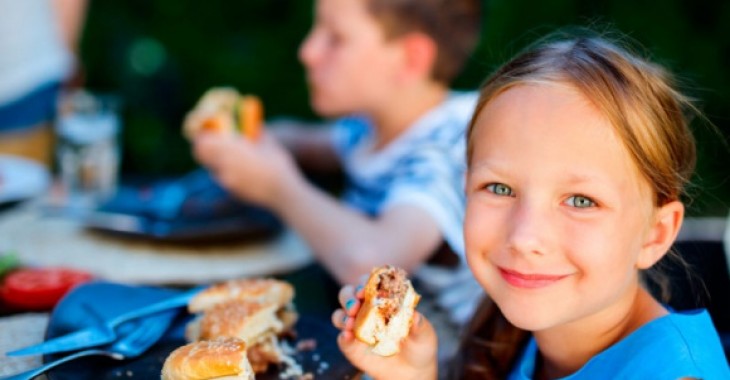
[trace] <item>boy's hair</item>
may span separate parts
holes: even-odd
[[[364,0],[373,17],[382,25],[386,38],[396,38],[412,32],[421,32],[432,38],[437,46],[437,57],[432,72],[432,80],[448,85],[459,73],[476,46],[481,30],[481,0]]]
[[[488,102],[511,87],[527,84],[567,84],[579,90],[609,120],[651,188],[657,206],[679,199],[693,172],[696,158],[694,138],[688,126],[687,111],[697,112],[690,101],[677,90],[671,77],[665,70],[615,43],[584,30],[579,30],[577,37],[574,30],[568,39],[563,32],[548,36],[501,67],[485,82],[467,136],[467,163],[470,163],[473,149],[472,132],[478,115]],[[461,361],[453,369],[456,378],[503,378],[508,375],[520,351],[516,346],[523,345],[528,334],[509,324],[492,301],[487,299],[476,314],[462,342]],[[654,282],[661,283],[661,274],[647,273]]]

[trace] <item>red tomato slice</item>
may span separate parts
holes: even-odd
[[[36,268],[34,269],[20,269],[12,272],[6,276],[0,291],[0,295],[7,305],[14,308],[26,310],[47,310],[53,308],[58,301],[72,288],[76,285],[90,280],[94,277],[89,273],[77,270],[64,268]]]

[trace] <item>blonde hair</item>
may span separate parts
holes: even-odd
[[[568,84],[576,88],[599,109],[611,123],[653,191],[654,203],[658,206],[680,199],[692,175],[696,159],[695,142],[688,125],[688,111],[696,111],[690,100],[676,89],[674,80],[667,71],[616,43],[582,30],[579,36],[564,37],[564,32],[553,34],[533,45],[497,70],[482,86],[479,100],[467,134],[467,163],[470,164],[474,143],[472,136],[477,116],[491,100],[508,89],[521,84],[540,83]],[[492,300],[486,297],[466,330],[460,353],[450,371],[451,378],[467,379],[507,378],[530,334],[518,329],[509,323]],[[668,280],[658,273],[647,272],[646,275],[660,287],[664,297],[668,296]]]
[[[666,70],[603,38],[595,36],[585,36],[554,41],[551,36],[518,56],[500,68],[483,85],[478,103],[467,136],[467,162],[470,161],[473,144],[471,137],[475,118],[488,102],[499,94],[516,85],[531,83],[557,83],[570,84],[579,90],[608,118],[630,153],[641,173],[648,181],[654,192],[656,205],[662,205],[681,198],[694,170],[696,159],[696,150],[693,136],[688,126],[688,111],[696,110],[690,100],[675,89],[674,80]]]

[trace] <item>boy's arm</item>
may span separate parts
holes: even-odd
[[[277,213],[309,243],[319,260],[340,283],[353,283],[362,275],[368,273],[376,265],[391,264],[412,271],[420,264],[424,262],[439,245],[443,239],[438,225],[431,215],[423,209],[413,205],[399,205],[391,207],[383,214],[375,218],[371,218],[359,211],[351,208],[303,180],[296,180],[287,185],[279,206],[274,206]]]
[[[57,32],[59,36],[72,56],[73,62],[73,66],[71,71],[64,80],[64,86],[68,88],[74,88],[83,86],[84,82],[84,69],[79,56],[79,46],[83,32],[87,14],[88,0],[53,0],[51,3],[53,7],[57,25]]]
[[[339,160],[332,143],[332,135],[333,127],[331,123],[324,122],[320,123],[310,123],[292,119],[275,119],[268,122],[266,127],[292,154],[302,169],[306,171],[331,172],[340,169]]]
[[[392,264],[411,271],[424,261],[439,245],[443,238],[437,223],[424,209],[409,205],[394,205],[376,219],[349,207],[309,182],[301,173],[288,152],[277,140],[265,133],[257,143],[241,138],[232,138],[203,134],[194,140],[194,152],[198,160],[210,169],[222,186],[243,199],[270,209],[278,215],[308,243],[321,263],[342,283],[353,283],[363,274],[368,273],[374,265]]]
[[[71,52],[76,55],[78,52],[78,47],[86,16],[86,11],[88,4],[88,0],[55,0],[52,2],[58,25],[58,32],[61,38]]]

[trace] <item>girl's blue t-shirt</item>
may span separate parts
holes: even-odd
[[[597,379],[601,378],[620,379],[678,379],[684,377],[690,377],[708,380],[721,379],[730,379],[730,369],[717,333],[707,311],[702,309],[688,312],[674,312],[650,322],[612,346],[595,356],[576,372],[563,379]],[[531,338],[517,365],[510,376],[511,380],[533,379],[538,350],[535,339]]]

